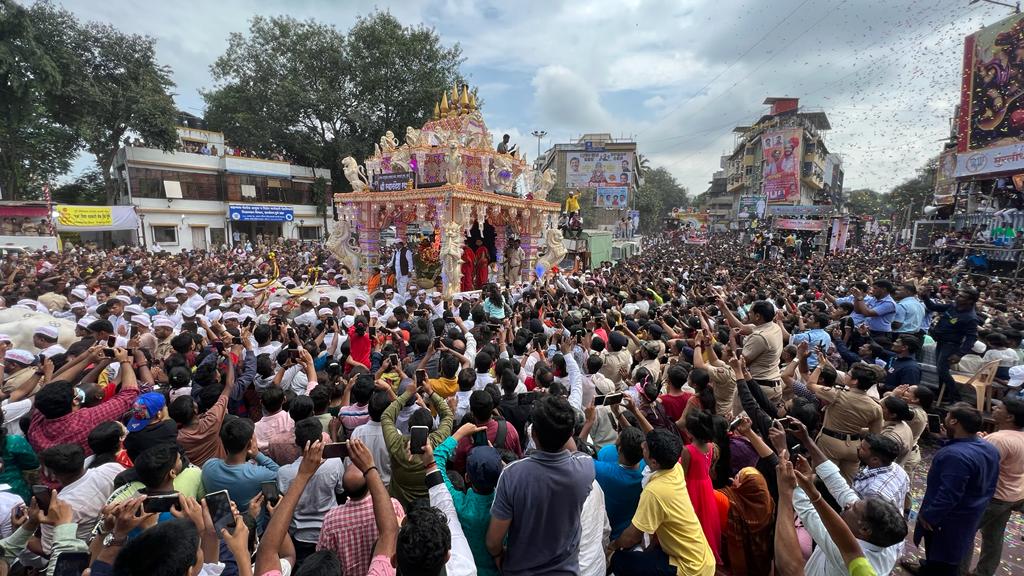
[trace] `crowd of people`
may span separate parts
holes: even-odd
[[[554,272],[539,280],[485,284],[480,292],[446,301],[413,282],[377,285],[365,298],[282,301],[249,283],[269,276],[268,247],[235,252],[151,253],[130,248],[13,255],[0,264],[2,307],[41,311],[76,322],[76,340],[63,343],[48,323],[33,330],[31,348],[1,334],[0,574],[32,569],[50,574],[202,575],[647,575],[890,574],[901,562],[908,573],[992,576],[1000,562],[1007,523],[1024,502],[1023,287],[928,264],[906,249],[880,244],[836,256],[790,253],[765,267],[738,239],[718,236],[699,246],[666,239],[647,243],[642,255],[584,272]],[[981,339],[1009,352],[991,412],[980,412],[953,372]],[[328,269],[323,281],[349,287],[321,248],[274,246],[283,281],[298,283],[312,261]],[[925,484],[923,501],[913,501],[912,483]],[[934,357],[934,380],[923,358]]]

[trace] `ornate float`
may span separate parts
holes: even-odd
[[[338,219],[326,246],[361,284],[368,280],[369,271],[381,261],[381,232],[394,225],[397,238],[406,239],[409,225],[429,230],[434,240],[423,240],[424,256],[433,264],[436,276],[423,278],[423,270],[417,268],[418,280],[440,285],[446,298],[459,291],[461,273],[459,265],[465,234],[473,228],[493,228],[497,266],[500,271],[508,238],[518,238],[525,253],[521,281],[551,269],[547,259],[537,260],[539,248],[546,254],[563,250],[556,220],[561,205],[545,200],[556,179],[552,169],[539,173],[517,152],[498,152],[468,85],[444,94],[435,106],[433,117],[420,130],[407,126],[402,144],[390,130],[378,140],[373,154],[361,165],[351,156],[342,160],[344,173],[354,192],[333,195]]]

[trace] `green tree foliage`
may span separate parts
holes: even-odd
[[[883,209],[885,199],[882,194],[870,189],[857,189],[845,193],[845,204],[850,214],[861,216],[868,215],[882,215]]]
[[[41,197],[41,184],[67,171],[70,166],[79,143],[78,137],[71,129],[54,118],[54,100],[51,96],[62,88],[62,72],[44,44],[44,32],[35,26],[29,11],[10,0],[0,0],[0,191],[6,200]]]
[[[407,126],[419,127],[427,120],[440,93],[459,82],[458,67],[462,60],[460,47],[444,47],[435,31],[425,27],[405,27],[389,13],[375,13],[359,19],[347,35],[325,24],[286,17],[252,18],[248,34],[231,34],[226,52],[210,68],[217,86],[203,94],[208,106],[206,117],[212,129],[223,131],[230,144],[262,152],[282,151],[301,164],[331,168],[336,182],[343,182],[340,159],[351,154],[361,160],[372,152],[374,143],[389,129],[401,138]]]
[[[687,207],[690,202],[687,189],[678,183],[668,170],[662,167],[647,169],[644,176],[644,182],[636,192],[636,208],[640,213],[640,232],[647,233],[662,229],[664,219],[673,207]]]
[[[52,190],[53,203],[81,205],[106,205],[106,195],[104,179],[98,168],[93,168],[81,174],[73,181],[57,187]]]
[[[938,169],[938,157],[932,157],[925,165],[918,169],[915,176],[897,185],[889,193],[880,193],[870,189],[860,189],[844,192],[846,206],[851,214],[884,217],[897,216],[904,219],[909,206],[911,219],[920,218],[923,214],[923,209],[931,200],[933,193],[935,176]]]
[[[33,21],[45,32],[46,48],[58,61],[64,78],[58,97],[60,116],[66,118],[82,140],[85,148],[95,159],[103,180],[108,204],[116,200],[116,192],[110,168],[126,134],[136,134],[150,147],[169,151],[177,148],[176,111],[170,90],[173,86],[168,68],[159,64],[156,59],[154,39],[143,35],[123,33],[112,26],[93,22],[81,23],[68,11],[44,2],[32,6]]]
[[[54,72],[60,81],[47,86],[49,124],[67,126],[85,149],[94,157],[104,183],[106,201],[111,204],[117,198],[110,169],[124,137],[129,134],[139,135],[150,147],[171,150],[178,146],[175,125],[176,110],[169,90],[173,86],[168,69],[157,64],[153,39],[145,36],[123,33],[111,26],[92,22],[81,23],[68,11],[46,2],[38,2],[29,9],[36,42],[52,63]],[[71,146],[65,149],[73,156],[79,146]]]

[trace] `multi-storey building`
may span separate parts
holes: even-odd
[[[295,165],[284,159],[258,158],[231,147],[220,133],[186,125],[178,128],[180,144],[178,151],[168,152],[128,142],[119,150],[113,167],[119,187],[119,204],[134,204],[140,218],[141,244],[174,252],[262,240],[315,240],[325,237],[326,220],[330,217],[331,177],[329,169]],[[197,118],[183,123],[195,125]]]

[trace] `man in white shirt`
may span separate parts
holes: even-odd
[[[381,390],[375,390],[368,403],[368,411],[370,420],[354,429],[349,439],[362,441],[373,456],[380,473],[382,480],[386,487],[390,484],[391,472],[391,461],[387,446],[385,442],[380,420],[383,413],[390,404],[391,400],[387,393]]]
[[[414,265],[412,251],[406,246],[406,242],[400,238],[388,266],[393,269],[396,277],[396,290],[398,294],[405,294],[411,277],[414,273]]]
[[[40,455],[41,472],[50,480],[63,486],[59,493],[60,499],[70,505],[73,511],[73,521],[78,524],[77,538],[88,541],[93,528],[102,516],[102,508],[113,491],[115,477],[126,469],[121,464],[114,462],[88,469],[84,469],[85,456],[82,447],[77,444],[59,444],[43,451]],[[53,542],[53,527],[43,524],[41,542],[44,552],[49,553]]]

